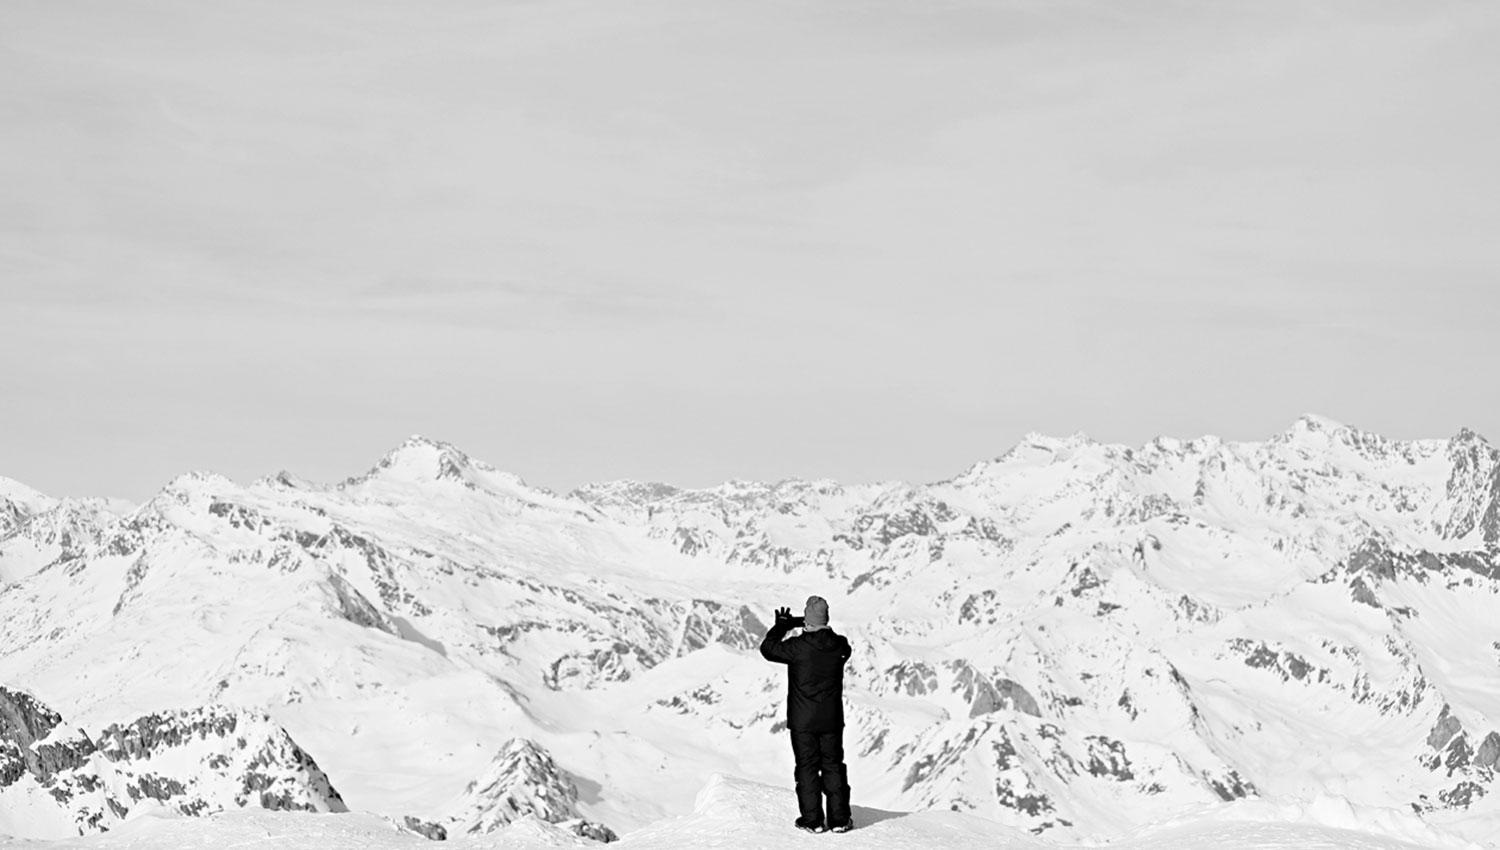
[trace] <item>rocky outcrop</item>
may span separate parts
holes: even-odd
[[[61,716],[28,694],[0,686],[0,789],[14,784],[29,773],[39,775],[51,769],[34,746],[49,735],[61,722]]]
[[[63,721],[61,716],[27,693],[0,686],[0,739],[25,749],[44,738]]]
[[[450,821],[454,831],[472,834],[490,833],[528,815],[559,825],[582,837],[602,842],[612,842],[618,837],[607,826],[584,819],[578,811],[579,792],[572,778],[558,766],[546,750],[531,740],[516,737],[503,746],[485,773],[469,784],[461,798],[455,805]]]
[[[421,819],[413,816],[408,815],[403,817],[397,825],[403,830],[426,838],[435,841],[447,841],[448,834],[447,829],[441,824]]]
[[[264,715],[212,708],[150,714],[126,724],[112,724],[93,736],[81,730],[65,731],[60,716],[29,695],[0,687],[0,793],[30,783],[67,814],[78,834],[106,831],[144,801],[150,800],[191,816],[233,807],[322,812],[346,810],[341,797],[312,758]]]

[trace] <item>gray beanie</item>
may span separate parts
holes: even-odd
[[[822,597],[814,595],[808,598],[805,606],[804,617],[804,627],[809,628],[819,628],[827,626],[829,621],[828,604]]]

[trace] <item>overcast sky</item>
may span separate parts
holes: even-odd
[[[410,433],[426,433],[554,490],[622,476],[703,487],[730,478],[941,479],[1003,452],[1030,430],[1138,444],[1157,434],[1262,439],[1312,411],[1395,437],[1448,437],[1464,425],[1500,441],[1500,5],[1495,2],[1050,0],[616,0],[181,2],[4,2],[0,29],[0,473],[53,494],[145,498],[180,471],[210,468],[244,481],[284,468],[318,481],[358,474]]]

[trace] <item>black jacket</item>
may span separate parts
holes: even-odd
[[[786,633],[794,626],[791,622],[772,626],[762,642],[759,650],[767,660],[788,665],[787,725],[791,730],[823,733],[843,729],[842,681],[843,666],[852,653],[847,639],[826,628],[806,632],[794,638],[783,640]]]

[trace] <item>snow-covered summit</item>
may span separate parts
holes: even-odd
[[[451,444],[419,435],[414,435],[381,458],[368,472],[341,482],[336,488],[354,498],[397,504],[431,503],[436,504],[466,503],[471,507],[488,503],[490,507],[501,507],[510,514],[529,512],[538,516],[552,514],[577,515],[584,508],[575,501],[560,497],[546,489],[530,485],[518,476],[498,469],[488,463],[474,458]],[[267,482],[270,488],[285,489],[300,482],[285,473]]]
[[[473,458],[452,444],[418,435],[413,435],[386,454],[365,474],[347,480],[340,486],[351,487],[376,481],[380,482],[421,486],[440,482],[510,494],[528,492],[551,495],[546,490],[529,486],[518,476],[502,471],[483,461]]]
[[[473,473],[496,473],[494,467],[470,457],[452,444],[413,434],[399,446],[385,454],[363,478],[380,477],[413,482],[423,482],[446,479],[463,482]]]

